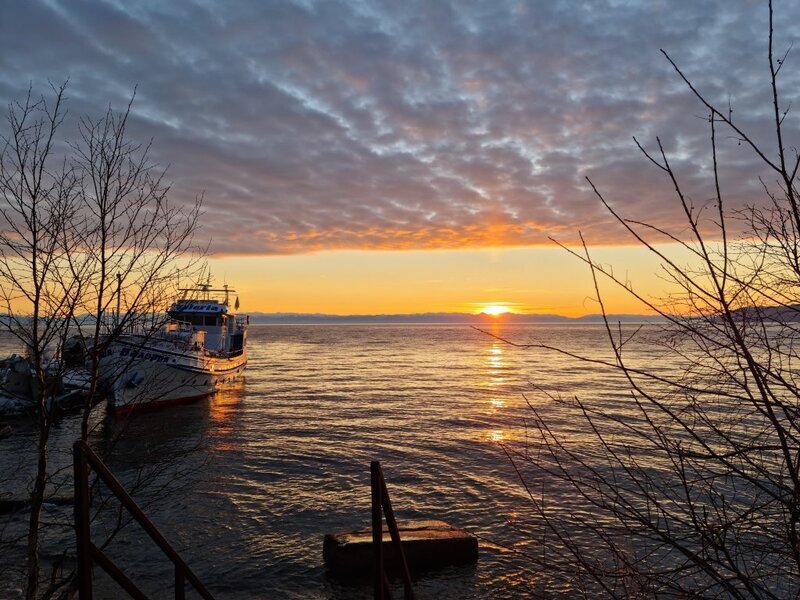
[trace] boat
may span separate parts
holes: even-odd
[[[34,366],[29,357],[13,354],[6,358],[0,359],[0,414],[16,415],[36,414],[38,410],[39,387]],[[43,361],[45,384],[45,410],[50,414],[83,406],[85,398],[84,389],[71,385],[71,379],[77,371],[65,368],[61,361],[46,355]]]
[[[245,369],[247,361],[247,336],[249,317],[235,315],[239,305],[238,296],[232,311],[228,301],[235,291],[226,285],[221,289],[213,289],[209,282],[189,288],[181,289],[182,296],[169,307],[165,324],[157,329],[118,336],[110,342],[100,361],[100,375],[110,391],[109,407],[118,416],[131,412],[187,402],[212,394],[222,385],[238,378]]]

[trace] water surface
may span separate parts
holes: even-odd
[[[322,558],[322,534],[367,524],[370,515],[369,462],[381,460],[398,517],[443,519],[471,530],[482,538],[478,563],[416,575],[419,598],[515,598],[544,589],[548,574],[534,571],[524,553],[537,551],[529,501],[501,447],[503,442],[524,439],[530,415],[528,401],[547,411],[549,402],[534,386],[559,394],[576,394],[625,409],[625,387],[617,376],[548,351],[515,348],[465,325],[354,325],[251,326],[246,378],[208,399],[135,417],[125,424],[99,419],[91,443],[102,450],[112,446],[110,466],[131,486],[139,478],[147,483],[133,495],[149,506],[153,519],[218,598],[370,598],[370,581],[341,581],[327,574]],[[171,594],[171,569],[142,535],[126,530],[113,541],[108,550],[145,589],[163,598]],[[519,342],[537,340],[596,357],[610,355],[604,328],[593,325],[496,326],[493,332]],[[1,492],[19,493],[27,484],[25,458],[31,452],[32,432],[20,422],[13,437],[0,441]],[[75,434],[75,418],[67,418],[53,431],[53,464],[69,465],[68,447]],[[54,526],[47,539],[46,556],[56,555],[60,544],[70,543],[71,532]],[[68,523],[69,507],[48,506],[47,519]],[[553,406],[552,421],[568,433],[571,419]],[[114,585],[99,578],[101,597],[114,597]],[[0,585],[11,592],[7,573]],[[6,540],[14,529],[13,524],[4,529]]]

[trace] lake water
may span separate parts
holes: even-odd
[[[578,394],[609,405],[624,406],[624,383],[605,370],[547,351],[515,348],[465,325],[352,325],[280,326],[252,325],[246,378],[207,400],[137,416],[122,424],[98,417],[91,444],[103,449],[121,434],[111,453],[110,467],[130,486],[142,475],[149,483],[133,494],[218,598],[370,598],[371,581],[341,581],[327,573],[322,558],[322,534],[368,524],[370,516],[369,461],[381,459],[393,505],[399,518],[435,518],[462,525],[481,537],[480,558],[476,564],[415,575],[419,598],[514,598],[529,595],[547,585],[547,574],[535,571],[523,553],[536,552],[534,520],[527,497],[500,445],[524,439],[529,400],[546,411],[548,400],[533,389],[534,384],[554,393]],[[172,567],[142,535],[126,528],[107,549],[139,585],[159,598],[171,595]],[[611,356],[604,328],[593,325],[496,326],[492,331],[520,343],[535,340],[594,357]],[[14,423],[15,434],[0,442],[0,494],[25,492],[33,435],[24,423]],[[71,508],[49,504],[44,517],[54,525],[46,536],[45,559],[59,556],[58,548],[71,542],[71,530],[58,527],[71,519]],[[66,417],[53,432],[52,464],[68,466],[77,419]],[[13,596],[12,567],[0,578],[0,596]],[[553,407],[552,422],[569,434],[570,417]],[[116,597],[113,585],[98,575],[99,597]],[[19,543],[5,550],[10,565],[21,564]],[[19,524],[6,523],[1,533],[6,541],[19,531]],[[641,348],[642,359],[651,351]]]

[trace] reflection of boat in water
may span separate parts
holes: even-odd
[[[182,291],[184,296],[168,309],[169,321],[159,330],[125,335],[113,340],[100,362],[101,377],[109,382],[111,391],[110,405],[118,415],[132,410],[179,403],[214,393],[218,385],[234,380],[243,372],[247,361],[246,343],[249,318],[237,317],[229,308],[229,295],[234,289],[212,289],[208,283]]]

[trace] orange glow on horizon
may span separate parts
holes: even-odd
[[[241,313],[319,313],[341,315],[410,314],[451,312],[494,315],[500,323],[504,314],[555,314],[571,317],[600,313],[590,271],[582,262],[559,248],[537,248],[413,251],[334,251],[309,254],[211,258],[210,265],[215,277],[232,284],[241,300]],[[600,264],[616,266],[644,297],[661,297],[673,291],[660,275],[658,260],[645,250],[628,247],[602,247],[592,251],[593,259]],[[626,290],[601,279],[604,304],[609,313],[646,314],[651,311]],[[674,244],[658,248],[677,263],[690,263],[693,257]]]
[[[501,304],[491,304],[483,307],[480,312],[491,316],[496,317],[505,314],[510,313],[511,311],[508,306]]]

